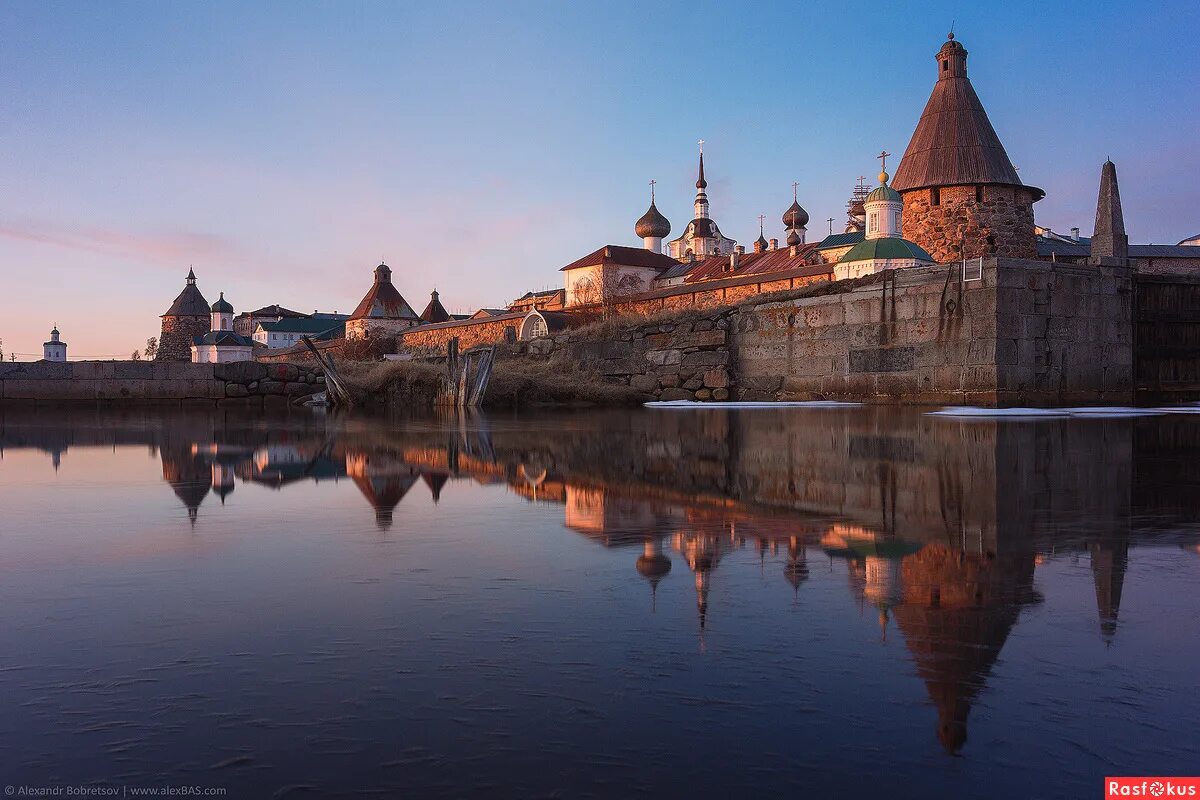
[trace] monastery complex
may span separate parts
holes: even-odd
[[[632,225],[628,244],[605,243],[557,269],[561,288],[526,292],[514,301],[461,314],[450,314],[435,289],[420,312],[399,293],[387,263],[375,266],[368,290],[352,313],[295,311],[277,303],[239,314],[224,293],[212,304],[202,295],[194,271],[162,318],[156,360],[207,363],[303,358],[305,336],[319,347],[400,359],[442,353],[453,339],[462,347],[553,339],[543,354],[596,319],[627,318],[629,324],[672,312],[702,313],[751,305],[764,311],[739,322],[737,353],[721,355],[729,364],[706,364],[730,373],[709,385],[699,372],[662,373],[700,345],[684,340],[664,353],[642,354],[660,373],[641,375],[610,360],[608,375],[646,387],[655,398],[702,399],[888,395],[902,399],[972,397],[977,403],[1036,396],[1049,403],[1073,385],[1089,399],[1116,399],[1110,388],[1132,389],[1136,343],[1151,371],[1176,385],[1200,385],[1200,319],[1179,319],[1179,308],[1196,308],[1200,293],[1200,236],[1167,246],[1130,244],[1125,231],[1116,166],[1108,160],[1100,168],[1093,236],[1057,233],[1036,223],[1035,207],[1046,191],[1019,176],[968,77],[968,51],[951,33],[934,54],[934,87],[899,160],[889,174],[889,152],[879,152],[880,171],[872,186],[860,178],[849,199],[842,230],[814,237],[796,184],[776,236],[761,216],[759,238],[746,246],[723,233],[712,210],[702,140],[698,155],[692,220],[672,222],[658,209],[652,180],[649,207]],[[730,363],[755,372],[754,389],[739,385]],[[45,347],[47,359],[66,359],[57,331]],[[696,329],[728,329],[734,321],[714,316]],[[998,388],[1011,366],[1011,390]],[[1095,366],[1087,375],[1078,374],[1081,362]],[[908,395],[913,381],[927,392]]]

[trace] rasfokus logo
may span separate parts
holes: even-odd
[[[1113,798],[1163,798],[1200,797],[1200,777],[1146,777],[1105,777],[1105,800]]]

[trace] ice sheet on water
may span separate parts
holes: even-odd
[[[1097,419],[1154,416],[1169,414],[1200,414],[1200,403],[1186,406],[1149,408],[1127,407],[1082,407],[1060,408],[985,408],[968,406],[960,407],[946,407],[936,411],[928,412],[928,416],[963,419],[977,419],[984,420],[1003,419],[1029,420],[1075,418],[1093,418]]]
[[[863,403],[855,402],[833,401],[739,401],[715,402],[679,400],[675,401],[652,401],[644,403],[645,407],[665,409],[705,409],[718,408],[751,409],[808,408],[842,408],[859,407]]]

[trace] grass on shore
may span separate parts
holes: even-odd
[[[626,385],[607,382],[599,373],[581,368],[565,359],[534,360],[518,358],[497,358],[482,404],[484,408],[515,408],[545,406],[636,405],[644,399],[641,393]],[[361,362],[339,361],[337,368],[352,395],[356,406],[417,409],[432,408],[442,383],[446,368],[440,364],[409,361]]]

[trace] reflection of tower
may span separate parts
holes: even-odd
[[[722,554],[723,543],[729,541],[712,535],[677,533],[674,536],[674,547],[683,557],[694,575],[701,639],[701,646],[704,647],[703,636],[706,623],[711,572],[715,569]]]
[[[659,536],[645,540],[643,552],[636,561],[636,568],[639,574],[648,580],[652,589],[652,606],[656,597],[656,589],[658,584],[670,571],[672,565],[670,559],[663,553],[662,540]]]
[[[213,492],[219,496],[223,506],[226,497],[234,491],[234,471],[232,465],[225,464],[218,461],[214,461],[211,468],[212,474],[212,478],[211,483]]]
[[[889,610],[902,600],[902,563],[900,559],[875,556],[868,556],[865,560],[865,575],[864,598],[879,609],[879,622],[883,640],[886,640],[887,627],[889,618]]]
[[[1116,630],[1124,579],[1128,563],[1128,541],[1126,537],[1107,537],[1089,544],[1090,561],[1095,587],[1097,607],[1102,635],[1107,644],[1111,642]]]
[[[160,451],[162,461],[163,477],[169,484],[176,495],[187,509],[189,521],[194,525],[198,516],[198,508],[209,492],[211,481],[211,473],[207,464],[190,452],[170,452],[165,449]]]
[[[806,558],[806,551],[803,543],[799,537],[793,536],[789,538],[788,551],[788,559],[783,571],[785,578],[793,587],[797,595],[800,584],[809,578],[809,569]]]
[[[445,473],[433,473],[427,472],[422,474],[422,479],[430,490],[434,504],[439,502],[441,492],[448,480],[449,476]]]
[[[903,559],[901,567],[901,602],[891,609],[938,713],[938,737],[948,752],[956,752],[966,742],[969,711],[1023,607],[1041,601],[1032,588],[1035,553],[983,554],[966,553],[941,545],[932,544]]]
[[[393,520],[393,511],[418,478],[418,471],[400,461],[393,461],[383,454],[370,455],[361,452],[346,454],[346,471],[364,496],[375,510],[376,525],[381,531],[389,529]]]

